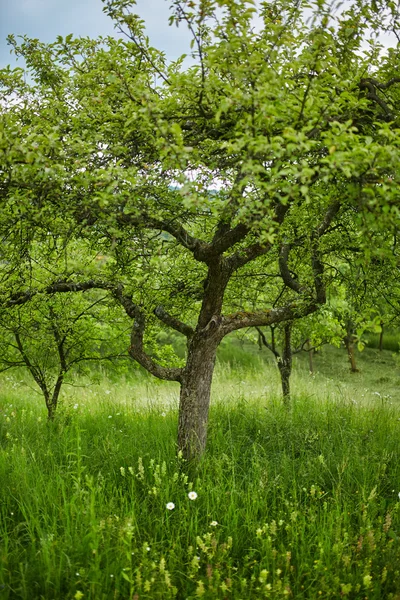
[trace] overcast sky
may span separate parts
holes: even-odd
[[[102,12],[103,4],[100,0],[0,0],[0,68],[10,64],[23,66],[20,60],[16,63],[15,56],[10,54],[10,48],[6,42],[7,35],[11,33],[17,34],[26,34],[33,38],[37,38],[46,42],[54,41],[57,35],[65,36],[72,32],[75,36],[85,36],[96,37],[100,35],[114,35],[113,22]],[[188,33],[183,28],[169,27],[168,22],[170,0],[138,0],[135,11],[145,19],[148,33],[154,46],[164,50],[170,58],[176,58],[181,54],[188,51]]]

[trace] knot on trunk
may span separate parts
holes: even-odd
[[[218,329],[222,321],[222,316],[220,315],[214,315],[210,320],[206,326],[204,327],[203,332],[207,332],[212,331]]]

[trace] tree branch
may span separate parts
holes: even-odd
[[[386,83],[379,83],[376,79],[372,78],[364,78],[360,80],[359,87],[362,90],[366,90],[366,97],[374,102],[379,105],[382,109],[387,119],[392,120],[395,118],[387,103],[381,98],[376,94],[376,89],[383,90],[390,88],[394,83],[400,83],[400,77],[394,77]]]
[[[293,278],[288,266],[288,261],[291,245],[289,244],[282,244],[279,255],[279,259],[278,259],[281,276],[284,283],[288,287],[297,293],[300,293],[302,289],[300,284],[297,279]]]
[[[233,331],[243,328],[252,327],[269,326],[273,324],[306,316],[314,312],[318,309],[319,303],[311,299],[308,304],[293,302],[282,307],[251,313],[241,312],[221,317],[221,331],[224,336]]]
[[[36,294],[49,294],[71,292],[77,292],[86,291],[90,289],[102,289],[111,290],[116,285],[102,280],[90,280],[83,282],[79,282],[59,281],[47,286],[41,290],[36,289],[23,291],[12,294],[7,300],[1,303],[6,307],[10,307],[24,304],[33,298]]]
[[[262,344],[266,347],[273,353],[276,358],[278,358],[281,356],[274,346],[268,342],[263,332],[260,328],[260,327],[257,326],[255,327],[262,341]]]
[[[146,321],[144,311],[138,305],[134,304],[132,297],[123,293],[123,286],[119,285],[113,290],[113,294],[123,307],[128,316],[134,320],[131,335],[131,345],[128,350],[130,356],[149,372],[157,378],[166,380],[181,381],[183,369],[179,368],[170,368],[164,367],[155,362],[144,350],[144,336]]]
[[[249,233],[249,229],[246,225],[242,224],[238,224],[237,226],[222,233],[222,228],[219,229],[219,235],[214,236],[214,239],[210,246],[213,252],[218,255],[222,254],[224,252],[242,240]]]
[[[246,248],[239,250],[229,257],[227,259],[227,263],[229,267],[232,271],[236,270],[242,267],[256,258],[263,255],[267,254],[272,247],[272,243],[268,242],[264,244],[257,242],[252,244]]]
[[[171,235],[184,247],[192,252],[196,260],[207,263],[211,256],[210,245],[191,235],[182,225],[174,223],[174,220],[166,221],[156,219],[143,212],[138,218],[137,216],[123,213],[116,218],[120,224],[125,224],[164,231]]]
[[[312,256],[311,260],[314,277],[314,282],[317,298],[317,302],[320,304],[324,304],[326,300],[326,293],[325,286],[323,281],[324,267],[320,257],[319,245],[320,239],[328,230],[334,218],[340,210],[341,205],[339,201],[334,201],[328,208],[323,219],[318,228],[315,229],[311,238],[311,248]]]
[[[168,326],[184,335],[189,338],[194,334],[193,328],[177,319],[166,312],[162,306],[158,306],[154,311],[155,316],[157,316],[162,322]]]

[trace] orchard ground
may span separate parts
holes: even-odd
[[[3,374],[0,383],[0,599],[39,599],[184,599],[335,598],[400,599],[400,391],[400,357],[370,348],[357,355],[359,373],[350,374],[344,349],[325,348],[314,357],[315,374],[310,376],[306,354],[297,359],[292,380],[293,400],[290,412],[281,405],[278,370],[267,352],[250,351],[238,343],[222,345],[214,385],[207,453],[196,469],[188,467],[175,453],[178,389],[175,384],[160,383],[141,373],[115,381],[104,377],[96,384],[65,389],[58,416],[54,423],[46,423],[44,401],[28,387],[25,378]]]

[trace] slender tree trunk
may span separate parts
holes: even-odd
[[[308,340],[307,343],[308,348],[309,366],[309,370],[310,374],[312,374],[314,373],[313,360],[314,351],[311,347],[310,349],[310,340]]]
[[[196,334],[190,343],[187,361],[181,383],[178,432],[178,449],[186,460],[191,461],[201,456],[205,449],[207,437],[208,414],[209,410],[212,379],[214,370],[217,349],[220,339],[215,335],[206,335]]]
[[[384,328],[384,324],[382,320],[380,323],[381,329],[379,339],[379,351],[382,351],[383,349],[383,340]]]
[[[49,393],[45,396],[48,413],[48,420],[54,420],[55,415],[58,404],[58,401],[61,389],[64,379],[64,373],[63,371],[59,373],[53,392],[51,397]]]
[[[55,415],[56,407],[57,406],[53,404],[53,400],[48,390],[46,385],[46,387],[41,387],[45,400],[47,411],[48,420],[53,422]]]
[[[282,355],[278,363],[281,379],[283,399],[285,405],[289,406],[290,402],[290,378],[292,370],[292,359],[291,336],[291,324],[286,324],[284,327],[284,340],[283,344]]]
[[[357,368],[355,359],[354,342],[353,326],[351,322],[347,322],[347,333],[344,339],[345,346],[347,351],[350,367],[351,372],[354,373],[358,372],[358,368]]]

